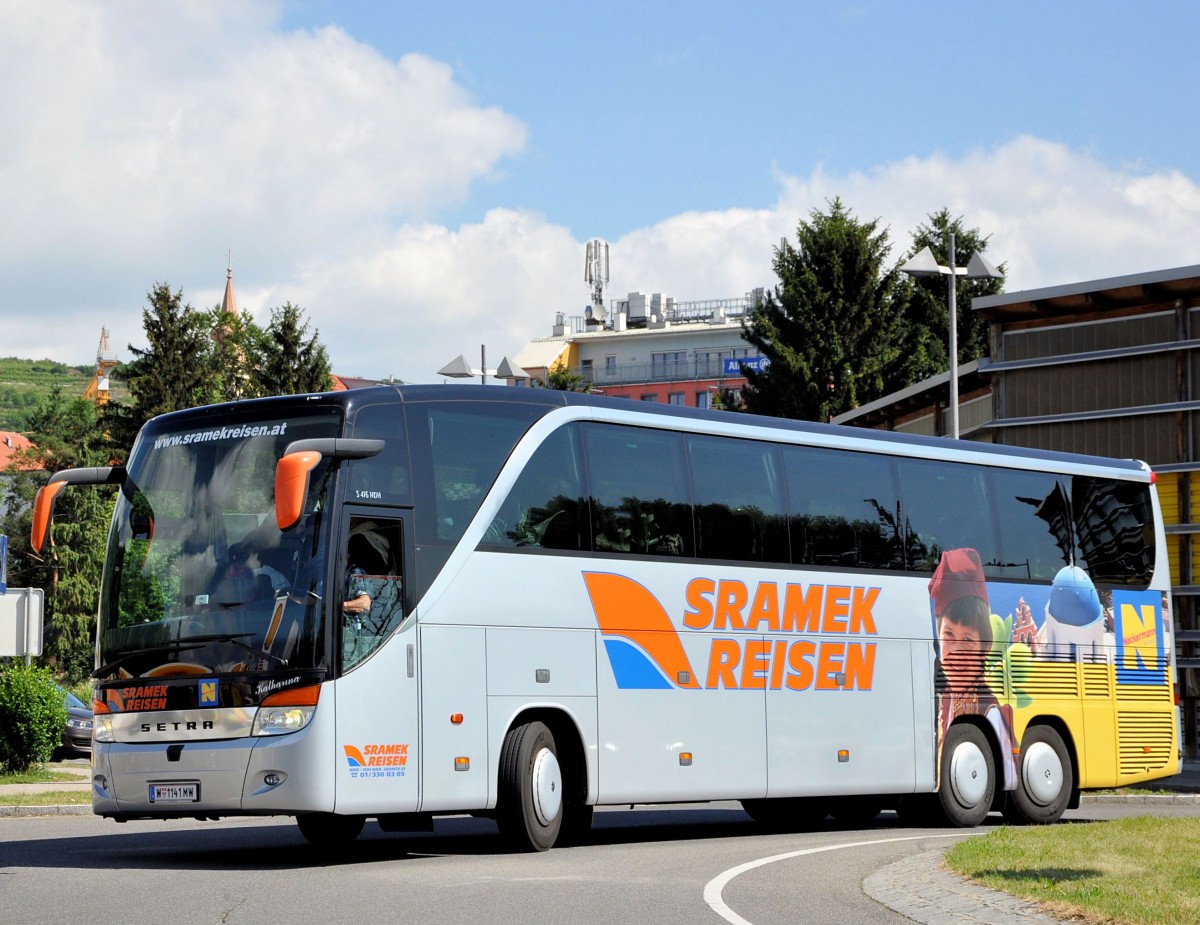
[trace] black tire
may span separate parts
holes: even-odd
[[[532,722],[512,728],[505,737],[500,756],[497,820],[502,838],[516,851],[544,851],[556,844],[564,818],[564,788],[553,735],[550,729],[542,722]]]
[[[740,800],[744,811],[757,823],[772,831],[781,832],[802,831],[814,829],[824,821],[828,814],[827,802],[824,798],[794,797],[790,798],[749,799]]]
[[[869,795],[839,797],[832,799],[828,805],[830,815],[839,822],[851,825],[863,825],[875,819],[882,810],[885,802],[881,797]]]
[[[957,827],[973,827],[981,823],[989,813],[995,793],[995,765],[991,748],[984,733],[978,728],[967,723],[960,723],[950,727],[943,742],[938,794],[939,805],[948,822]]]
[[[302,835],[310,844],[322,848],[335,848],[350,844],[360,835],[365,823],[365,817],[354,815],[338,815],[330,813],[312,813],[297,816],[297,824]]]
[[[1003,814],[1010,823],[1022,825],[1042,825],[1057,822],[1069,804],[1075,781],[1074,768],[1065,744],[1057,731],[1050,726],[1036,725],[1026,730],[1018,760],[1018,786],[1008,795]]]

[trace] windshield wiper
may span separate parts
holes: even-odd
[[[242,633],[240,634],[216,634],[206,637],[187,637],[189,641],[199,638],[214,641],[228,642],[264,659],[272,660],[281,666],[288,666],[287,659],[273,654],[264,650],[241,641],[241,637],[255,635],[251,633]]]
[[[253,636],[252,632],[230,633],[191,635],[181,638],[180,642],[186,644],[194,643],[205,644],[215,642],[230,643],[264,659],[268,659],[282,666],[288,666],[288,660],[242,641],[243,638]]]
[[[110,662],[103,665],[96,669],[89,676],[93,678],[101,678],[109,674],[121,665],[133,658],[140,656],[163,652],[177,652],[188,651],[203,647],[204,643],[192,638],[185,640],[180,640],[170,644],[148,647],[131,650]]]
[[[178,652],[195,650],[213,642],[223,642],[235,645],[261,658],[272,661],[284,667],[288,665],[287,659],[272,654],[242,641],[242,637],[252,636],[254,633],[227,634],[210,634],[187,636],[169,644],[142,648],[127,652],[91,673],[91,677],[96,678],[104,677],[132,658],[162,652]]]

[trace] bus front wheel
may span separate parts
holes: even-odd
[[[536,721],[515,727],[506,734],[500,757],[497,820],[502,837],[514,850],[543,851],[555,845],[563,820],[563,778],[552,731],[544,724]]]
[[[297,816],[297,823],[300,831],[305,840],[317,847],[330,848],[346,845],[354,841],[360,835],[365,823],[365,817],[352,815],[338,815],[330,813],[312,813]]]
[[[1062,738],[1056,730],[1046,724],[1031,727],[1024,736],[1018,761],[1019,777],[1017,788],[1008,795],[1004,813],[1007,820],[1014,824],[1049,824],[1059,821],[1069,802],[1074,782],[1073,766]]]
[[[943,742],[938,798],[942,811],[951,824],[960,827],[972,827],[981,823],[989,813],[995,790],[995,774],[994,761],[990,745],[981,730],[970,724],[960,723],[949,728]]]

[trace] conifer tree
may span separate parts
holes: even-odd
[[[878,228],[878,220],[859,222],[837,197],[825,212],[813,209],[808,220],[799,222],[794,246],[785,239],[775,251],[773,265],[780,282],[747,317],[743,337],[771,362],[766,370],[746,370],[748,385],[743,395],[746,409],[756,413],[810,420],[823,420],[884,395],[885,373],[894,366],[899,351],[896,344],[900,310],[897,300],[900,289],[897,270],[883,266],[890,251],[887,230]]]
[[[309,326],[301,308],[287,302],[282,306],[271,311],[271,319],[263,339],[263,376],[267,394],[297,394],[327,390],[331,384],[331,369],[326,347],[319,341],[319,331],[307,337]]]
[[[903,321],[898,330],[898,360],[888,374],[885,392],[890,392],[948,370],[948,285],[945,277],[919,277],[906,282],[907,296],[903,301]],[[949,256],[946,250],[949,233],[955,235],[955,262],[958,267],[966,266],[972,253],[985,254],[989,239],[976,228],[964,229],[962,216],[951,217],[949,210],[944,208],[928,216],[928,223],[920,225],[913,233],[910,255],[929,247],[939,265],[949,266]],[[1003,292],[1004,279],[969,280],[959,276],[956,280],[957,332],[958,359],[960,364],[989,355],[988,323],[971,309],[972,298]]]
[[[204,315],[182,302],[182,290],[172,292],[166,282],[155,284],[147,294],[149,305],[142,311],[143,325],[148,345],[145,349],[128,346],[135,358],[125,369],[132,398],[136,427],[155,415],[208,403],[211,377],[209,360],[212,344]]]

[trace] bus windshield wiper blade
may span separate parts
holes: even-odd
[[[121,665],[135,657],[162,652],[177,652],[188,651],[203,647],[204,642],[193,639],[179,640],[173,643],[136,649],[128,652],[94,670],[89,676],[93,678],[101,678],[109,674]]]
[[[243,633],[204,634],[184,637],[172,643],[132,650],[122,655],[92,672],[91,677],[96,678],[104,677],[131,658],[160,652],[189,651],[201,648],[210,643],[217,642],[231,643],[261,658],[272,661],[285,668],[288,664],[287,659],[272,654],[242,641],[241,639],[255,634],[247,632]]]
[[[288,666],[287,659],[272,654],[266,651],[242,641],[243,638],[253,636],[251,632],[227,633],[196,635],[190,635],[182,638],[180,642],[191,643],[195,642],[202,643],[220,642],[232,644],[262,658],[273,661],[282,666]]]

